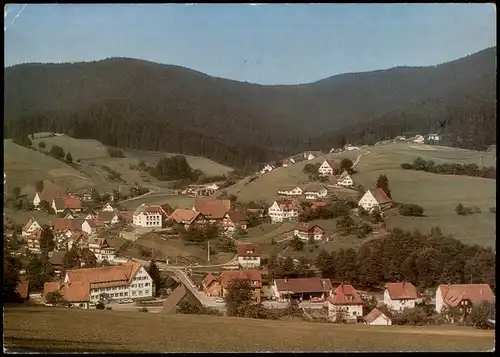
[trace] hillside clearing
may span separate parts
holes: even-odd
[[[494,332],[445,326],[434,327],[336,325],[319,323],[291,322],[190,315],[173,315],[97,310],[56,309],[52,308],[4,307],[4,339],[6,347],[28,351],[59,352],[212,352],[221,351],[248,352],[281,351],[286,352],[313,351],[487,351],[494,347]]]

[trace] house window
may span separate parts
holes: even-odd
[[[122,293],[120,293],[120,297],[123,297],[125,295]]]
[[[147,290],[145,290],[145,294],[149,294],[149,289]]]
[[[144,294],[143,293],[143,290],[139,290],[138,293],[140,295]]]
[[[136,295],[136,291],[132,291],[132,295],[135,296]]]
[[[124,292],[124,296],[128,296],[128,292]]]

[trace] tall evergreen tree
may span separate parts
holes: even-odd
[[[392,198],[391,191],[389,187],[389,181],[386,175],[380,175],[377,180],[376,185],[377,188],[382,188],[389,198]]]

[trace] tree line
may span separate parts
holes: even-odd
[[[436,165],[434,161],[430,160],[427,161],[418,156],[412,163],[402,163],[401,168],[405,170],[412,170],[423,171],[437,174],[458,175],[496,179],[496,168],[491,166],[489,167],[484,166],[480,167],[476,164],[453,164],[445,163]]]

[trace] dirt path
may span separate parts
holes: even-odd
[[[363,153],[359,155],[358,155],[352,167],[354,168],[358,165],[361,158],[363,156],[367,155],[371,153],[371,151],[367,151]]]

